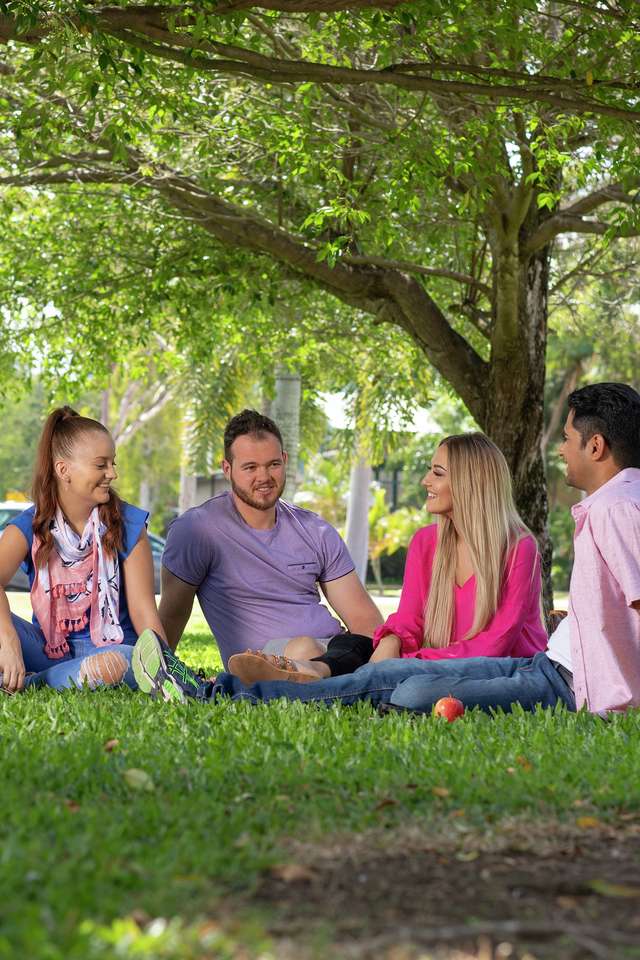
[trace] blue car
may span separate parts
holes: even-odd
[[[152,533],[148,533],[151,546],[154,566],[154,581],[156,594],[160,594],[160,582],[161,560],[165,542],[163,538]],[[11,519],[32,505],[28,502],[12,501],[1,501],[0,506],[0,533]],[[27,576],[20,567],[5,589],[13,591],[29,592],[30,588]]]

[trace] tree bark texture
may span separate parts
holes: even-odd
[[[529,210],[518,230],[495,230],[490,233],[494,259],[495,313],[491,359],[484,415],[477,420],[503,452],[512,471],[516,504],[521,514],[539,542],[543,565],[544,605],[547,612],[554,605],[550,575],[552,547],[547,528],[548,505],[543,454],[544,424],[544,389],[546,365],[547,307],[549,272],[549,251],[547,246],[530,255],[520,256],[522,245],[531,231],[537,228],[537,210]]]

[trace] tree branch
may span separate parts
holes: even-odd
[[[186,33],[171,31],[165,26],[180,8],[150,6],[135,8],[99,8],[94,15],[99,29],[129,45],[160,59],[181,63],[196,71],[248,76],[259,81],[284,84],[310,82],[356,85],[367,84],[389,86],[447,96],[464,94],[495,101],[512,100],[545,103],[562,110],[609,116],[636,123],[640,120],[640,111],[603,103],[593,98],[594,86],[581,88],[590,92],[590,96],[577,96],[572,84],[567,87],[568,95],[562,93],[565,83],[562,77],[552,79],[556,90],[542,88],[525,73],[521,75],[522,84],[494,84],[416,75],[416,69],[446,72],[455,69],[449,65],[441,67],[438,63],[411,65],[407,71],[401,63],[382,69],[344,67],[310,61],[267,57],[251,49],[209,41],[197,40]],[[285,6],[285,0],[264,0],[259,5],[267,9],[297,11],[348,9],[354,5],[346,0],[295,0]],[[3,14],[0,18],[0,43],[10,40],[37,45],[52,29],[48,20],[22,34],[17,33],[13,19]],[[245,0],[230,0],[218,7],[216,12],[223,13],[258,6]],[[377,3],[362,1],[361,6],[398,6],[393,0],[381,0]],[[455,65],[456,72],[474,72],[474,65]],[[72,17],[65,22],[80,24]]]
[[[582,256],[577,264],[570,270],[558,278],[550,288],[549,293],[550,297],[554,296],[569,280],[584,275],[594,275],[588,269],[596,264],[604,255],[606,251],[606,247],[602,246],[594,251],[589,251],[586,256]]]
[[[578,381],[584,372],[584,358],[577,358],[574,363],[565,373],[560,392],[552,410],[547,427],[544,431],[541,444],[543,456],[545,456],[548,445],[558,430],[565,407],[566,400],[569,395],[575,388]]]
[[[16,175],[0,177],[0,185],[13,186],[40,186],[79,183],[127,184],[143,182],[144,178],[136,174],[112,171],[72,170],[53,173],[46,172]]]
[[[631,204],[639,200],[640,196],[629,194],[621,182],[607,185],[585,196],[578,199],[573,203],[559,211],[561,214],[582,216],[591,212],[604,204],[612,202]],[[637,190],[640,189],[640,177],[627,186]]]
[[[288,84],[311,82],[356,85],[367,84],[396,87],[416,91],[424,91],[445,96],[465,94],[498,101],[513,99],[528,102],[543,102],[563,110],[609,116],[626,121],[640,122],[640,111],[611,106],[591,98],[576,97],[574,92],[567,96],[534,87],[501,84],[495,85],[457,80],[444,80],[432,77],[423,77],[386,68],[382,70],[344,67],[308,61],[278,59],[262,55],[247,49],[225,44],[212,43],[205,45],[223,55],[215,58],[197,52],[204,45],[185,44],[183,35],[177,42],[172,34],[172,43],[190,47],[189,52],[143,38],[132,31],[109,28],[107,32],[130,45],[161,59],[179,62],[197,71],[246,76],[264,82]],[[559,77],[557,85],[562,87],[562,81]],[[147,35],[156,31],[146,30]]]
[[[115,443],[119,441],[131,408],[135,396],[141,385],[139,380],[131,380],[128,384],[120,403],[116,422],[111,432]]]
[[[541,249],[557,236],[563,233],[572,233],[603,236],[609,232],[615,239],[640,236],[640,226],[623,226],[614,229],[610,223],[594,220],[588,220],[560,212],[544,222],[521,249],[521,256],[526,258]]]
[[[499,79],[510,79],[518,81],[526,81],[528,85],[550,88],[556,88],[560,85],[564,88],[578,91],[583,90],[587,84],[584,77],[574,78],[560,77],[549,75],[525,73],[521,71],[503,69],[472,64],[456,63],[445,61],[434,60],[428,63],[424,63],[409,61],[401,61],[386,68],[388,70],[402,70],[402,72],[461,73],[479,77],[491,77]],[[593,79],[590,86],[634,92],[640,90],[640,84],[636,81],[622,82],[618,80],[611,80]]]
[[[630,194],[621,182],[606,185],[591,193],[579,198],[567,207],[559,210],[551,217],[547,219],[531,237],[522,252],[526,257],[540,249],[561,233],[577,233],[603,235],[611,229],[611,225],[600,221],[583,219],[584,214],[590,213],[608,203],[615,202],[630,205],[637,202],[639,196]],[[640,229],[622,227],[613,235],[620,237],[640,235]],[[640,177],[630,183],[631,189],[640,187]]]
[[[339,263],[331,267],[327,263],[318,261],[315,249],[278,227],[243,208],[206,193],[185,178],[176,177],[158,182],[157,188],[170,204],[183,212],[224,244],[242,248],[271,257],[285,266],[312,279],[342,301],[377,317],[380,322],[392,322],[408,332],[423,350],[430,361],[454,387],[477,419],[482,419],[486,404],[487,365],[464,338],[453,329],[435,302],[415,279],[397,269],[366,265]]]
[[[333,266],[319,260],[316,248],[258,215],[206,191],[188,178],[169,172],[143,176],[136,172],[71,170],[55,171],[1,178],[0,184],[39,185],[90,182],[137,184],[152,189],[184,218],[192,221],[225,245],[268,256],[285,267],[312,280],[342,301],[374,316],[381,322],[392,322],[408,332],[423,350],[430,361],[457,391],[477,419],[482,420],[486,404],[487,365],[464,338],[454,330],[439,307],[417,280],[395,266],[379,266],[374,263],[347,263],[344,258]],[[462,276],[465,283],[476,279]]]
[[[156,390],[147,408],[125,427],[119,431],[112,431],[113,438],[115,443],[121,446],[128,441],[148,422],[162,410],[173,397],[173,392],[172,388],[165,385],[160,385]]]
[[[346,263],[377,266],[385,268],[399,270],[404,272],[451,279],[459,283],[473,287],[484,293],[487,297],[491,297],[492,292],[489,286],[471,275],[442,268],[430,268],[407,261],[387,259],[383,257],[346,255],[341,258]]]

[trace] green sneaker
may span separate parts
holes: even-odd
[[[132,655],[132,667],[139,689],[155,698],[161,698],[167,701],[186,702],[187,697],[195,697],[202,683],[196,674],[173,654],[167,645],[163,643],[151,629],[145,629],[139,636]]]

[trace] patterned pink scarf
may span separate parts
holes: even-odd
[[[55,544],[45,568],[36,565],[36,553],[41,539],[34,536],[32,548],[35,576],[31,591],[32,607],[45,636],[45,654],[52,659],[60,659],[69,652],[68,634],[82,630],[89,622],[91,641],[98,647],[122,642],[123,632],[119,623],[119,564],[117,556],[113,558],[106,555],[102,547],[101,538],[106,529],[99,519],[98,506],[93,509],[81,537],[69,525],[59,507],[50,528]]]

